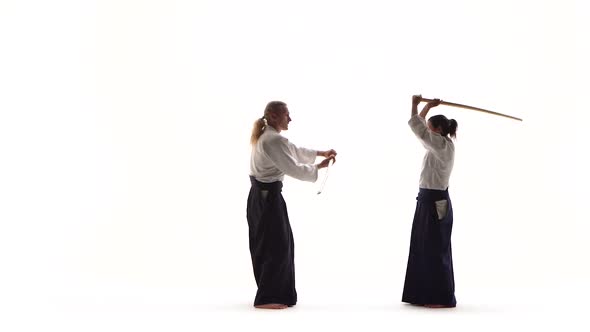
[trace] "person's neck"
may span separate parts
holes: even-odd
[[[277,126],[270,124],[268,125],[273,128],[273,129],[279,133],[281,132],[281,129],[277,128]]]

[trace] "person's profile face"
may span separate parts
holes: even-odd
[[[288,110],[287,106],[283,106],[281,112],[278,112],[277,117],[277,127],[281,129],[282,130],[288,130],[289,122],[291,121],[290,114],[289,110]]]

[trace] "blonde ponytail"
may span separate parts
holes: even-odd
[[[250,141],[252,145],[255,145],[262,134],[265,128],[266,124],[264,118],[258,118],[254,123],[253,127]]]

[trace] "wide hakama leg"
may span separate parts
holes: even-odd
[[[417,202],[411,233],[410,249],[402,298],[403,302],[419,305],[433,304],[452,307],[456,306],[455,289],[451,243],[451,236],[453,221],[453,214],[451,202],[448,191],[420,189]],[[435,201],[447,200],[448,204],[446,215],[440,219],[437,213]]]
[[[297,301],[297,295],[295,287],[294,252],[294,241],[291,227],[289,221],[286,204],[281,194],[282,182],[262,183],[252,178],[252,186],[248,197],[247,216],[249,228],[249,242],[254,274],[258,289],[253,305],[276,303],[290,305],[295,305]]]

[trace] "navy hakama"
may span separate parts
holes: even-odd
[[[432,304],[456,307],[455,288],[451,244],[451,236],[453,221],[453,214],[451,202],[448,190],[437,190],[420,188],[411,232],[411,240],[403,293],[402,302],[420,305]],[[440,220],[435,202],[447,199],[448,204],[446,214]]]
[[[282,182],[263,183],[250,176],[252,186],[249,193],[247,207],[247,218],[249,229],[249,244],[255,279],[258,288],[253,305],[259,305],[272,303],[285,304],[291,306],[297,303],[297,293],[295,287],[294,252],[294,241],[291,227],[289,221],[286,204],[281,193],[282,189]]]

